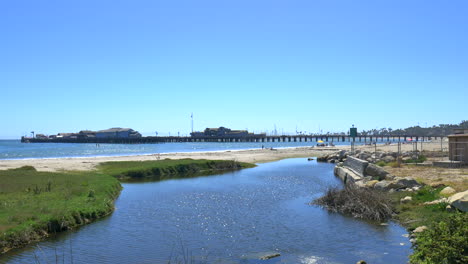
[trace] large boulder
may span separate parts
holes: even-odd
[[[396,177],[394,181],[399,185],[403,185],[404,188],[411,188],[419,186],[421,186],[416,180],[411,177],[406,177],[402,178],[400,177]]]
[[[342,150],[338,152],[338,159],[340,160],[344,160],[342,159],[347,157],[347,152],[346,150]]]
[[[369,164],[366,168],[365,171],[365,175],[367,176],[371,176],[379,180],[384,180],[389,173],[382,168],[378,166],[373,164]]]
[[[449,196],[457,192],[456,191],[456,190],[451,187],[448,186],[446,187],[440,191],[441,196],[442,195]]]
[[[468,190],[466,190],[466,191],[454,194],[448,199],[448,203],[452,206],[464,212],[468,212]]]
[[[361,176],[364,176],[365,174],[366,167],[367,167],[369,163],[366,161],[352,157],[348,157],[344,162],[344,166],[345,166],[351,169]]]
[[[374,185],[374,188],[378,190],[387,191],[388,191],[391,189],[392,189],[396,190],[401,189],[405,187],[403,185],[398,183],[394,181],[392,181],[382,180]]]

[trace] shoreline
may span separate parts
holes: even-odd
[[[188,152],[179,152],[147,154],[116,156],[77,157],[42,158],[20,159],[0,160],[0,170],[4,170],[22,167],[23,166],[33,166],[39,171],[47,171],[51,172],[58,171],[90,171],[95,169],[98,164],[111,161],[144,161],[148,160],[179,159],[196,159],[219,160],[232,160],[241,162],[256,163],[262,163],[275,161],[288,158],[298,158],[315,157],[341,150],[350,150],[352,146],[346,145],[340,145],[332,147],[318,147],[314,146],[302,147],[289,147],[269,149],[241,149],[210,151]],[[397,144],[392,144],[388,145],[382,144],[377,144],[376,146],[362,145],[356,145],[354,149],[367,150],[373,151],[376,147],[378,151],[382,150],[389,151],[397,151]],[[423,145],[423,150],[441,150],[440,142],[428,142]],[[401,151],[411,151],[413,148],[413,144],[401,144]],[[447,143],[443,145],[446,147]]]

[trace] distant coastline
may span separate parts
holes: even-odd
[[[39,171],[83,170],[94,170],[98,164],[111,161],[139,161],[165,159],[188,159],[230,160],[253,163],[261,163],[279,160],[287,158],[314,157],[320,156],[327,153],[331,153],[340,149],[350,149],[352,146],[341,145],[334,147],[319,147],[305,146],[278,148],[235,149],[208,151],[176,152],[132,155],[124,155],[100,157],[53,158],[0,160],[0,170],[2,170],[30,165],[34,166]],[[424,150],[438,150],[441,146],[440,142],[424,143]],[[377,147],[386,151],[397,151],[397,144],[392,144],[388,145],[382,144]],[[358,149],[364,149],[373,150],[374,146],[359,145],[355,147]],[[410,144],[405,144],[401,146],[403,151],[408,151],[414,147]],[[446,141],[444,146],[446,147]]]

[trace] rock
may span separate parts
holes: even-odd
[[[413,233],[420,233],[428,229],[427,226],[420,226],[416,228],[413,230]]]
[[[357,154],[359,155],[357,156],[359,159],[366,160],[371,157],[370,156],[370,155],[366,153],[362,152],[364,153]]]
[[[280,255],[280,253],[274,253],[272,254],[266,255],[261,257],[260,260],[267,260],[272,258],[279,257]]]
[[[446,187],[440,191],[441,196],[442,195],[449,196],[452,194],[456,193],[456,190],[451,187],[448,186]]]
[[[389,163],[395,161],[395,158],[392,156],[386,156],[382,158],[383,161],[387,163]]]
[[[334,168],[334,172],[335,176],[339,177],[343,182],[345,181],[347,176],[348,171],[349,170],[344,167],[341,166],[337,166]]]
[[[347,153],[346,150],[342,150],[338,152],[338,157],[341,161],[342,159],[347,157]]]
[[[412,197],[408,196],[405,197],[400,200],[401,203],[408,203],[412,201]]]
[[[375,177],[377,177],[378,180],[384,180],[389,173],[382,168],[374,164],[368,164],[368,165],[365,170],[365,174],[367,177],[367,175]]]
[[[409,241],[413,244],[417,241],[416,240],[415,238],[411,238]]]
[[[365,184],[365,187],[370,188],[374,188],[375,184],[379,182],[378,180],[369,180],[371,181],[367,181]]]
[[[411,157],[406,156],[402,158],[402,161],[404,162],[412,159],[411,158]]]
[[[451,196],[448,200],[448,202],[451,206],[456,208],[464,212],[468,212],[468,190],[465,190],[467,191],[457,193]]]
[[[378,182],[375,184],[374,183],[374,188],[380,190],[386,190],[390,189],[388,187],[390,184],[390,182],[385,180]]]
[[[396,178],[395,180],[397,185],[401,185],[406,188],[412,188],[417,186],[421,186],[416,180],[411,177],[406,177],[404,178]]]
[[[453,212],[455,210],[451,205],[447,205],[446,207],[446,211],[451,212]]]
[[[382,180],[374,185],[374,187],[375,189],[380,190],[387,191],[391,189],[395,189],[397,190],[405,187],[403,185],[393,181]]]
[[[417,186],[416,186],[412,188],[414,192],[415,191],[419,191],[421,187]]]
[[[352,157],[348,157],[344,163],[344,166],[348,167],[360,175],[363,176],[365,175],[365,170],[369,163],[366,161],[359,159],[354,158]]]
[[[429,201],[422,204],[424,205],[430,205],[442,203],[447,203],[448,199],[446,198],[440,198],[442,199],[436,199],[438,200]]]
[[[353,183],[357,186],[363,188],[361,187],[366,187],[366,182],[362,180],[358,180],[360,181],[356,181]]]
[[[361,260],[356,263],[357,264],[367,264],[367,262],[363,260]]]
[[[317,161],[320,162],[326,162],[328,158],[328,155],[324,155],[324,156],[317,157]]]

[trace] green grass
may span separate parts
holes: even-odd
[[[431,188],[430,186],[426,186],[416,192],[396,192],[392,194],[392,196],[397,214],[395,217],[402,225],[411,230],[422,225],[430,226],[445,219],[454,213],[446,210],[447,203],[443,203],[431,205],[424,205],[422,203],[436,200],[442,198],[439,193],[442,188]],[[411,196],[413,200],[410,202],[404,204],[400,203],[400,199],[406,196]]]
[[[413,159],[405,160],[404,163],[422,163],[426,161],[427,159],[427,157],[421,154],[417,159]]]
[[[39,240],[51,233],[63,231],[89,222],[107,215],[113,211],[113,202],[121,190],[121,186],[118,180],[139,179],[164,180],[168,179],[192,177],[219,173],[223,171],[254,167],[254,164],[225,161],[195,160],[186,159],[182,160],[175,160],[119,162],[110,162],[100,165],[96,171],[76,172],[38,172],[31,166],[26,166],[22,168],[0,171],[0,253],[16,247],[20,247],[32,241]]]
[[[62,231],[109,214],[113,209],[113,201],[118,195],[121,187],[117,179],[110,177],[99,172],[66,172],[61,173],[43,172],[37,172],[31,166],[19,169],[0,171],[0,252],[12,247],[17,247],[41,238],[48,233]]]
[[[382,161],[377,162],[376,165],[382,167],[386,166],[388,164],[386,162],[381,160]]]
[[[183,178],[214,174],[224,171],[230,171],[245,168],[250,168],[255,166],[254,164],[231,161],[219,160],[204,160],[182,159],[180,160],[141,161],[115,162],[109,162],[101,164],[98,168],[98,170],[104,173],[118,178],[122,180],[139,180],[143,179],[158,180],[162,180]]]

